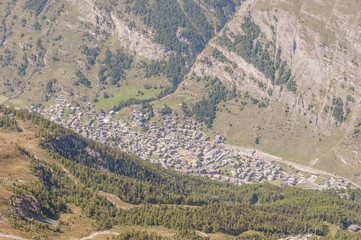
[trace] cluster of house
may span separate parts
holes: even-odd
[[[166,168],[172,168],[181,173],[204,176],[221,181],[234,183],[238,185],[257,182],[271,182],[279,185],[298,186],[305,188],[319,189],[336,188],[348,188],[352,184],[342,179],[330,178],[320,182],[318,176],[314,175],[307,176],[300,172],[287,170],[282,165],[252,149],[227,145],[223,143],[223,139],[220,135],[212,139],[202,132],[202,124],[176,115],[164,115],[157,121],[149,121],[148,112],[134,110],[130,119],[124,120],[119,118],[115,112],[101,113],[94,109],[94,105],[90,103],[86,112],[79,107],[74,107],[64,101],[45,110],[33,107],[33,111],[39,113],[64,126],[73,129],[85,137],[118,147],[127,152],[135,154],[145,160],[160,164]]]

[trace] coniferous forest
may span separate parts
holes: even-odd
[[[235,236],[250,230],[256,231],[257,235],[249,235],[249,239],[270,239],[295,234],[306,233],[311,229],[317,229],[318,235],[325,236],[330,232],[328,223],[335,225],[340,229],[337,234],[342,239],[355,239],[355,234],[348,233],[344,230],[352,224],[361,224],[361,191],[351,189],[339,191],[331,190],[318,191],[262,184],[237,186],[204,178],[180,174],[160,167],[106,145],[86,139],[73,132],[34,114],[1,106],[2,121],[7,123],[0,127],[18,126],[17,121],[25,121],[41,127],[36,134],[40,146],[50,154],[57,164],[46,162],[30,154],[25,148],[18,146],[16,150],[31,160],[31,167],[38,180],[30,184],[15,184],[11,189],[18,197],[31,195],[40,201],[41,216],[56,219],[59,214],[67,211],[69,203],[80,207],[86,216],[95,220],[99,229],[107,229],[117,225],[162,226],[179,231],[175,239],[200,239],[193,231],[208,233],[220,232]],[[138,205],[128,211],[119,209],[104,197],[100,195],[99,191],[113,194],[126,202]],[[164,239],[155,235],[150,235],[143,232],[135,231],[122,234],[116,239]],[[11,219],[13,226],[21,228],[16,217]],[[11,131],[17,131],[17,127],[11,127]],[[73,178],[82,183],[77,185]]]

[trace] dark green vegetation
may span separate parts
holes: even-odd
[[[186,117],[192,117],[193,115],[192,111],[190,110],[187,104],[183,101],[181,107],[182,110]]]
[[[33,156],[29,154],[26,150],[19,147],[19,151],[28,156],[31,160],[31,167],[39,180],[27,185],[21,185],[15,186],[13,190],[17,197],[20,197],[24,195],[32,195],[39,201],[42,217],[56,218],[59,213],[67,211],[66,203],[72,203],[81,207],[87,217],[96,218],[99,228],[108,228],[112,225],[116,210],[115,206],[92,190],[81,185],[75,185],[74,181],[68,177],[66,173],[60,168],[55,165],[38,160]],[[15,226],[16,224],[16,218],[13,219]],[[23,217],[22,220],[26,220]]]
[[[133,61],[133,57],[126,54],[119,50],[114,54],[108,49],[107,49],[105,53],[105,57],[101,64],[103,64],[99,72],[99,79],[102,83],[103,82],[108,78],[110,78],[110,81],[112,85],[116,84],[121,80],[126,78],[124,70],[130,69]],[[97,53],[98,52],[93,50],[90,54],[92,57],[89,62],[94,62]]]
[[[210,81],[210,83],[211,91],[207,99],[204,98],[198,102],[193,106],[193,112],[198,122],[204,122],[208,128],[212,127],[213,122],[216,117],[216,107],[222,100],[226,100],[230,94],[230,93],[222,83],[217,79],[214,79]]]
[[[186,116],[190,117],[194,115],[197,121],[205,123],[208,128],[211,128],[214,121],[216,117],[217,106],[220,102],[224,101],[225,102],[236,98],[240,96],[240,93],[238,93],[235,86],[230,90],[227,89],[218,78],[205,77],[204,80],[206,82],[205,86],[208,90],[208,98],[203,97],[202,99],[194,104],[191,113],[190,111],[185,103],[182,104],[182,109]],[[253,104],[256,104],[260,101],[256,99],[251,99],[258,102]],[[260,105],[266,103],[260,103],[259,107],[264,105]],[[223,56],[217,54],[219,56]]]
[[[169,240],[169,238],[157,236],[155,233],[149,234],[146,233],[141,231],[130,231],[132,232],[128,232],[118,235],[120,236],[115,237],[116,240]],[[200,237],[193,231],[185,230],[181,230],[171,239],[178,240],[184,240],[182,239],[190,240],[205,240],[209,238]]]
[[[333,104],[333,111],[332,113],[334,117],[338,122],[342,122],[344,119],[343,102],[341,98],[334,98],[332,102]]]
[[[172,110],[168,105],[164,104],[164,106],[161,110],[161,113],[164,115],[168,115],[172,114]]]
[[[80,206],[87,217],[94,219],[101,230],[119,224],[149,226],[163,226],[181,231],[178,235],[191,235],[191,231],[198,230],[208,233],[221,232],[236,236],[248,230],[257,231],[263,239],[274,239],[281,236],[299,233],[307,233],[309,229],[317,228],[320,235],[327,235],[329,230],[325,222],[336,225],[345,230],[350,224],[361,224],[361,190],[353,190],[341,191],[343,198],[335,190],[311,191],[287,187],[278,187],[267,184],[236,186],[203,178],[179,174],[152,164],[108,146],[89,140],[33,114],[0,106],[0,111],[7,117],[10,113],[19,121],[27,121],[41,128],[36,134],[40,142],[40,146],[48,152],[58,164],[51,164],[37,159],[19,145],[18,150],[31,159],[31,166],[38,180],[29,185],[16,184],[13,191],[19,196],[32,195],[39,200],[43,217],[55,218],[62,212],[66,212],[70,203]],[[129,203],[139,204],[139,206],[127,211],[118,209],[105,198],[99,195],[98,191],[110,193]],[[126,239],[133,235],[139,238],[144,233],[128,233],[120,236]],[[181,207],[177,206],[182,204],[200,206],[199,208]],[[12,217],[13,225],[19,227],[17,217]],[[343,231],[337,234],[348,235]],[[80,183],[75,183],[74,178]],[[171,206],[164,204],[176,204]],[[33,224],[30,220],[28,224]]]
[[[90,65],[94,65],[95,63],[96,58],[99,56],[100,52],[100,48],[98,47],[94,48],[90,48],[85,45],[82,45],[80,48],[81,52],[87,56],[87,63]],[[110,52],[109,54],[109,48],[106,53],[106,59],[112,53]],[[106,60],[107,59],[103,60],[106,61]],[[108,59],[107,61],[109,61]]]
[[[50,94],[54,92],[54,85],[55,85],[57,81],[56,79],[54,79],[50,80],[46,85],[46,88],[45,89],[48,94]]]
[[[13,131],[21,132],[23,130],[19,128],[17,122],[14,118],[7,115],[2,115],[4,116],[0,116],[0,128],[9,129]]]
[[[235,7],[241,1],[229,1],[221,0],[208,2],[211,6],[216,8],[216,12],[215,17],[217,21],[216,26],[213,26],[207,18],[208,13],[192,0],[183,0],[181,5],[178,1],[167,0],[163,1],[157,0],[152,4],[148,1],[136,0],[128,0],[128,10],[133,12],[136,15],[142,17],[145,25],[152,28],[156,31],[155,37],[155,41],[167,47],[173,51],[186,54],[188,60],[193,61],[195,56],[203,50],[207,42],[214,36],[215,30],[219,31],[235,11]]]
[[[76,80],[74,84],[74,85],[78,85],[81,84],[87,87],[90,87],[91,85],[91,83],[84,75],[81,71],[77,71],[76,74],[76,75],[78,78],[77,82]]]
[[[26,3],[26,7],[34,11],[36,16],[37,16],[41,13],[45,6],[48,1],[49,0],[27,0]]]
[[[279,85],[287,84],[287,89],[295,93],[297,89],[295,79],[290,80],[292,75],[291,70],[285,61],[282,61],[280,57],[281,51],[280,49],[276,49],[274,45],[270,42],[263,44],[260,38],[262,34],[258,25],[253,22],[249,18],[245,18],[241,28],[244,32],[244,35],[238,35],[230,34],[231,40],[227,34],[228,32],[226,28],[218,41],[221,46],[226,46],[228,50],[235,52],[249,63],[253,65],[260,71],[265,74],[266,77],[272,81],[272,84]],[[216,51],[212,54],[221,57]]]
[[[223,63],[229,61],[224,55],[224,54],[217,49],[213,49],[212,54],[211,56]]]
[[[120,235],[115,238],[117,240],[153,240],[165,240],[165,238],[157,236],[157,235],[153,233],[154,234],[148,234],[144,232],[138,231],[133,231],[131,232],[127,232]]]

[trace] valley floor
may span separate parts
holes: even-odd
[[[64,101],[56,105],[44,110],[37,108],[33,108],[34,112],[38,113],[66,127],[74,130],[86,137],[118,147],[126,152],[133,153],[145,160],[150,161],[186,174],[204,176],[221,181],[230,182],[237,185],[268,182],[282,186],[295,186],[307,189],[320,189],[359,187],[356,183],[337,175],[292,162],[249,148],[228,145],[223,143],[224,139],[220,136],[208,137],[203,131],[203,125],[195,121],[187,120],[182,117],[174,115],[163,116],[158,120],[150,119],[148,112],[134,110],[128,114],[128,119],[118,113],[112,112],[98,114],[93,105],[89,103],[89,111],[82,110],[78,107],[72,107],[68,102]]]

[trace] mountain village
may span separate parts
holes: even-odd
[[[212,139],[202,132],[202,124],[174,114],[162,116],[160,122],[149,121],[149,114],[145,111],[133,110],[129,123],[118,117],[114,111],[99,113],[92,103],[88,103],[88,111],[82,111],[80,107],[75,107],[63,100],[58,100],[59,103],[46,109],[32,107],[33,111],[46,117],[66,127],[74,130],[85,137],[118,147],[126,152],[134,154],[145,160],[159,164],[166,168],[170,168],[182,173],[208,177],[213,179],[238,185],[269,182],[281,186],[295,186],[307,189],[314,189],[347,188],[351,187],[351,183],[341,178],[329,177],[323,177],[298,171],[290,166],[280,163],[256,150],[224,144],[224,140],[220,135]]]

